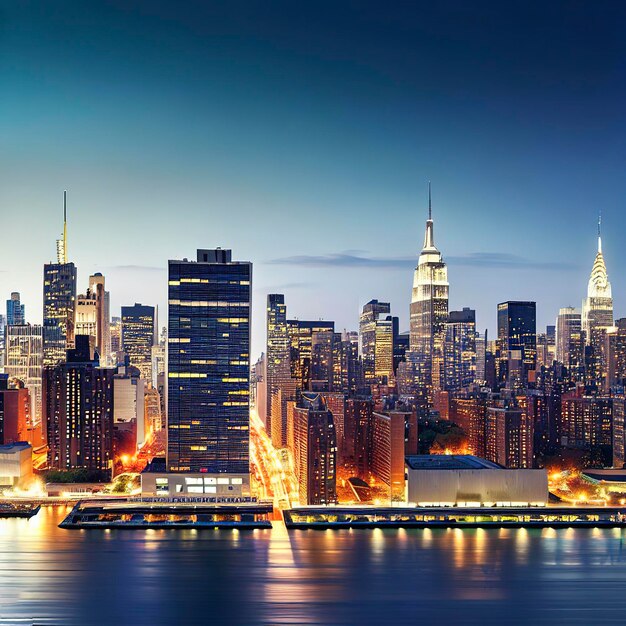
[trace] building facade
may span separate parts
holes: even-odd
[[[57,469],[68,469],[81,468],[107,470],[113,466],[113,381],[115,369],[101,368],[89,336],[76,335],[75,340],[76,347],[67,351],[66,362],[45,368],[43,389],[45,426],[48,444],[48,466]]]
[[[536,368],[536,303],[527,301],[508,301],[498,304],[497,316],[498,330],[498,349],[499,353],[498,372],[500,384],[515,390],[525,389],[534,384]]]
[[[154,307],[136,303],[132,306],[122,306],[121,311],[121,337],[122,349],[128,357],[130,364],[139,369],[141,377],[150,385],[154,385],[152,367],[152,351],[156,341],[157,322]]]
[[[249,474],[249,434],[250,340],[252,263],[232,260],[231,250],[197,250],[197,261],[169,260],[168,389],[168,432],[167,469],[172,472]]]
[[[320,394],[306,392],[301,395],[299,406],[293,407],[293,446],[291,450],[296,478],[298,486],[300,504],[314,505],[333,504],[337,502],[336,487],[336,461],[337,443],[333,415],[327,408]]]

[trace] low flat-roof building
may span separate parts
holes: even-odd
[[[407,493],[409,502],[418,506],[459,506],[463,507],[494,506],[546,506],[548,499],[548,488],[547,473],[545,469],[506,469],[495,463],[472,455],[415,455],[406,457],[408,481]]]
[[[0,446],[0,487],[11,487],[20,485],[25,483],[33,476],[32,461],[32,446],[26,442],[13,443],[13,444]]]
[[[165,460],[161,458],[155,458],[144,470],[141,474],[141,492],[143,497],[156,497],[169,499],[190,498],[206,501],[226,502],[250,499],[250,474],[230,473],[176,472],[167,472]]]

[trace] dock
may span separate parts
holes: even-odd
[[[535,507],[478,507],[474,508],[456,507],[383,507],[349,506],[311,506],[295,508],[284,511],[285,526],[289,529],[391,528],[566,528],[571,527],[604,528],[626,527],[626,507],[565,507],[557,506]]]
[[[263,529],[272,527],[269,517],[274,509],[271,503],[222,504],[215,503],[143,502],[130,500],[125,502],[79,501],[58,527],[68,529],[79,529],[96,528],[103,529],[124,528],[129,529],[200,528]]]

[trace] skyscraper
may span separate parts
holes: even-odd
[[[497,407],[487,407],[485,432],[486,442],[485,446],[486,458],[507,468],[532,468],[534,463],[533,442],[533,424],[526,411],[519,408]]]
[[[613,303],[611,287],[602,251],[601,233],[599,220],[598,225],[598,250],[594,262],[588,284],[587,297],[583,300],[582,311],[582,328],[585,333],[586,343],[592,350],[590,359],[588,363],[588,378],[600,385],[604,376],[606,368],[602,357],[604,338],[607,329],[613,326]]]
[[[115,369],[100,368],[90,336],[76,335],[75,340],[76,348],[68,350],[66,361],[55,366],[44,368],[44,409],[48,446],[48,462],[50,467],[61,469],[84,468],[106,470],[110,468],[113,460],[113,380]]]
[[[285,446],[286,420],[286,402],[290,397],[286,390],[291,378],[290,361],[290,342],[287,321],[287,311],[283,294],[268,294],[267,298],[266,319],[267,342],[265,379],[266,385],[266,431],[271,434],[275,446],[280,448]],[[282,390],[280,400],[276,400],[276,396]]]
[[[5,326],[5,365],[4,372],[12,379],[19,381],[30,391],[31,409],[30,413],[35,423],[39,423],[42,415],[42,372],[43,350],[43,327],[39,325],[25,324],[21,325]]]
[[[122,350],[128,355],[130,364],[138,368],[142,379],[152,385],[156,383],[152,376],[152,349],[155,343],[157,324],[155,314],[155,307],[135,303],[134,306],[122,306],[121,311],[121,328]]]
[[[21,302],[19,292],[12,292],[10,299],[6,301],[7,308],[6,323],[8,325],[25,325],[25,306]]]
[[[393,377],[394,320],[390,315],[390,303],[372,300],[363,306],[359,322],[359,347],[364,369],[364,375],[366,383],[377,382],[386,382]]]
[[[336,467],[337,443],[333,417],[320,394],[304,392],[300,398],[299,405],[293,409],[293,449],[294,469],[299,489],[300,504],[315,505],[336,503]]]
[[[556,360],[564,365],[569,369],[577,371],[583,366],[584,358],[584,335],[582,334],[581,319],[581,311],[572,307],[560,308],[556,321]]]
[[[410,353],[407,357],[413,364],[415,371],[416,390],[418,394],[424,394],[428,402],[432,404],[434,390],[441,389],[444,375],[444,348],[446,325],[448,317],[448,304],[449,286],[447,272],[447,267],[434,243],[434,223],[432,217],[431,192],[429,183],[429,204],[424,243],[414,274],[412,297],[410,308]]]
[[[615,321],[615,326],[607,331],[605,338],[605,343],[604,352],[607,368],[606,368],[605,391],[609,391],[613,389],[623,389],[626,385],[626,318],[622,318]]]
[[[320,320],[316,321],[298,320],[287,320],[288,329],[290,341],[290,355],[291,377],[295,379],[298,392],[311,389],[311,371],[313,336],[317,332],[334,332],[334,322]]]
[[[197,261],[169,260],[168,423],[168,471],[178,472],[227,473],[243,475],[235,479],[240,484],[249,474],[249,434],[250,332],[252,263],[232,261],[231,250],[217,249],[197,251]]]
[[[529,384],[534,383],[536,366],[536,303],[525,301],[510,301],[498,304],[497,320],[498,324],[498,346],[500,354],[499,375],[501,384],[505,383],[512,389],[518,389],[527,388]]]
[[[101,363],[107,366],[111,365],[110,359],[111,355],[110,322],[110,294],[105,288],[105,277],[99,272],[89,277],[89,292],[95,297],[96,305],[96,346],[99,352]]]
[[[469,386],[476,378],[476,341],[477,335],[476,330],[475,311],[466,307],[459,311],[451,311],[446,326],[445,357],[445,389],[449,391],[458,391]]]
[[[66,192],[64,192],[64,223],[62,239],[57,240],[57,262],[44,264],[43,301],[43,360],[44,366],[55,365],[66,358],[66,351],[73,340],[75,305],[77,286],[77,274],[76,265],[67,261],[67,229]]]

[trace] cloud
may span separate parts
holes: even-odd
[[[268,264],[303,266],[315,268],[335,267],[356,268],[403,269],[413,267],[417,261],[417,256],[397,257],[373,257],[359,251],[348,251],[324,255],[297,255],[269,260]],[[578,269],[576,265],[568,263],[549,261],[533,260],[507,253],[497,252],[479,252],[456,256],[444,256],[444,260],[452,265],[472,267],[487,267],[505,269],[531,269],[560,271]]]
[[[317,256],[313,255],[299,255],[275,259],[268,261],[269,264],[291,265],[315,267],[355,267],[388,268],[404,268],[408,266],[414,265],[416,261],[416,257],[369,257],[349,252]]]
[[[556,261],[551,261],[533,260],[512,254],[496,252],[470,253],[465,255],[444,257],[446,261],[453,265],[457,265],[475,267],[492,267],[506,269],[530,269],[553,270],[561,271],[578,269],[578,266],[574,264]]]
[[[107,270],[120,271],[140,271],[161,272],[165,272],[167,268],[165,267],[154,266],[138,265],[134,265],[121,265],[111,266],[103,269]]]

